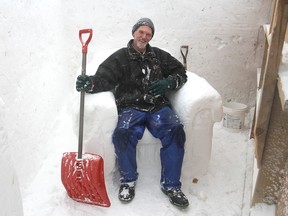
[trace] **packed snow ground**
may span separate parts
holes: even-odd
[[[73,132],[71,119],[68,115],[64,115],[61,119],[62,124],[58,129],[59,133],[52,144],[53,152],[47,159],[42,168],[31,184],[31,186],[23,191],[24,216],[90,216],[94,215],[103,216],[109,215],[138,216],[161,216],[184,215],[207,216],[270,216],[274,215],[275,207],[263,204],[257,205],[250,210],[250,200],[252,187],[253,161],[254,163],[253,148],[253,144],[248,140],[249,131],[248,129],[241,131],[233,132],[223,127],[220,122],[215,124],[214,129],[213,146],[210,165],[207,174],[201,177],[198,183],[183,186],[183,190],[187,196],[190,202],[190,206],[184,210],[179,209],[171,205],[166,197],[159,188],[159,179],[140,176],[137,184],[135,200],[128,204],[123,204],[117,199],[118,187],[117,183],[110,185],[106,185],[112,206],[108,208],[79,203],[74,201],[68,197],[64,188],[61,182],[60,171],[60,164],[63,152],[67,151],[71,151],[71,143],[75,143],[76,138]]]

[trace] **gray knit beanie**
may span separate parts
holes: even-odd
[[[150,20],[152,19],[146,18],[143,18],[139,19],[133,27],[132,30],[132,36],[134,33],[139,27],[145,25],[143,26],[147,26],[151,28],[152,32],[152,37],[153,37],[155,29],[154,30],[154,25],[152,21]]]

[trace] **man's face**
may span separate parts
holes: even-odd
[[[136,49],[141,52],[143,52],[144,51],[146,46],[152,38],[152,29],[150,27],[146,26],[140,26],[134,33],[133,35],[134,39],[134,43],[133,44],[135,49]]]

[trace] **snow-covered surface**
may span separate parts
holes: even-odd
[[[3,126],[3,122],[4,116],[6,112],[5,108],[5,104],[0,96],[0,138],[1,142],[0,149],[1,156],[0,157],[0,185],[1,191],[0,200],[1,206],[0,211],[0,215],[7,216],[13,215],[18,216],[23,216],[22,204],[22,200],[19,187],[17,174],[16,174],[14,165],[11,156],[11,150],[9,147],[7,140],[7,133]]]
[[[236,0],[172,1],[156,1],[112,0],[100,1],[90,0],[84,1],[73,0],[67,1],[11,0],[2,4],[0,10],[0,36],[1,40],[0,49],[1,62],[0,67],[1,108],[0,135],[1,171],[0,198],[1,204],[0,215],[20,215],[22,211],[18,182],[24,203],[25,216],[54,214],[64,216],[69,211],[68,215],[87,215],[105,211],[100,208],[77,204],[66,197],[60,182],[59,160],[62,152],[76,150],[75,139],[73,133],[71,117],[72,92],[75,91],[75,82],[76,72],[81,64],[81,50],[77,32],[82,28],[93,28],[94,34],[88,52],[88,64],[95,54],[125,46],[131,37],[131,28],[138,18],[145,16],[149,17],[154,21],[156,32],[151,44],[168,50],[182,61],[179,49],[181,45],[189,45],[188,68],[206,79],[221,95],[225,101],[234,100],[253,106],[255,101],[256,72],[255,68],[260,66],[262,58],[261,43],[257,38],[259,26],[269,21],[272,2],[259,0],[251,1],[247,0],[240,3]],[[207,203],[216,203],[223,198],[207,196]],[[198,210],[196,199],[191,204],[190,209]],[[173,213],[174,209],[163,199],[163,204]],[[139,183],[137,190],[141,195],[141,188],[146,188]],[[261,216],[268,212],[263,206],[263,212]],[[95,73],[94,67],[88,74]],[[227,137],[222,137],[225,145]],[[209,189],[214,189],[209,182]],[[125,210],[133,207],[125,206]],[[145,210],[149,210],[149,205]]]
[[[145,174],[147,176],[141,176],[141,172],[136,188],[136,195],[134,200],[129,204],[123,204],[117,199],[118,187],[116,183],[112,185],[106,185],[109,195],[111,203],[111,207],[107,208],[79,203],[72,200],[68,197],[64,188],[60,180],[60,164],[62,153],[70,149],[74,140],[71,118],[68,116],[63,115],[61,129],[67,131],[55,139],[54,145],[63,144],[54,150],[45,162],[29,188],[26,189],[24,194],[24,211],[27,216],[68,216],[117,215],[130,216],[151,215],[163,216],[170,215],[223,216],[248,216],[252,184],[253,154],[253,144],[248,141],[248,130],[232,132],[223,127],[220,122],[215,124],[214,131],[212,156],[207,175],[202,176],[199,182],[184,186],[183,189],[190,201],[190,205],[188,209],[184,210],[180,210],[171,205],[168,200],[159,188],[159,179],[155,175],[155,171],[151,166],[151,171]],[[251,212],[251,216],[273,216],[275,207],[261,204],[254,207]]]

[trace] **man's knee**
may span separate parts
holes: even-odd
[[[122,128],[116,128],[114,131],[112,139],[112,141],[114,145],[117,150],[122,150],[126,149],[128,145],[136,145],[138,141],[137,138],[137,137],[131,130]]]
[[[172,135],[171,140],[172,138],[173,142],[177,143],[177,146],[181,147],[185,147],[184,146],[186,139],[186,135],[182,124],[179,124],[175,126],[171,129],[171,137]]]
[[[129,142],[128,135],[128,133],[126,129],[121,128],[117,128],[117,130],[116,128],[113,134],[112,140],[114,145],[116,149],[117,150],[123,149],[122,150],[126,148]]]

